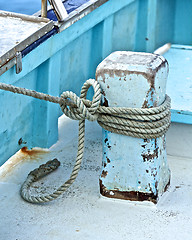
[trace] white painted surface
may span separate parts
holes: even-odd
[[[167,163],[165,143],[165,135],[156,139],[142,139],[113,133],[109,131],[103,130],[103,170],[100,178],[102,189],[101,193],[106,196],[110,190],[114,195],[115,191],[130,199],[126,192],[135,191],[135,197],[141,198],[138,192],[145,193],[153,195],[152,198],[158,199],[161,194],[163,194],[170,180],[170,171]],[[161,105],[165,98],[167,77],[168,73],[168,65],[166,61],[163,57],[154,54],[120,51],[112,53],[99,64],[96,71],[96,79],[100,84],[102,91],[102,97],[103,103],[107,102],[109,107],[125,107],[148,108],[152,106],[157,106]],[[121,198],[117,195],[116,197]]]
[[[0,16],[0,57],[22,41],[34,33],[45,25],[46,25],[46,23],[40,22],[37,23],[23,20],[19,18],[13,17],[4,17]]]
[[[87,123],[85,156],[83,162],[82,168],[77,179],[67,192],[58,199],[48,204],[36,205],[30,204],[22,200],[19,195],[19,190],[22,183],[30,170],[53,157],[57,157],[61,162],[61,166],[58,170],[34,185],[33,190],[41,192],[49,191],[65,181],[69,175],[75,158],[77,141],[77,122],[69,120],[65,118],[61,118],[59,124],[60,128],[59,131],[60,135],[59,140],[50,150],[50,154],[46,153],[38,156],[36,160],[29,156],[25,158],[20,152],[16,155],[17,159],[22,158],[22,161],[11,169],[6,175],[2,173],[4,166],[0,168],[0,211],[1,215],[0,226],[0,240],[62,240],[60,239],[72,240],[76,239],[113,240],[135,239],[144,240],[152,239],[159,240],[165,239],[170,240],[192,239],[192,179],[191,175],[192,163],[192,159],[167,156],[172,174],[171,181],[171,185],[167,192],[156,206],[142,203],[136,204],[121,200],[104,199],[99,196],[99,185],[98,183],[102,158],[101,129],[96,123]]]
[[[172,122],[170,127],[167,133],[166,139],[167,141],[167,153],[170,155],[174,156],[178,156],[188,158],[192,158],[192,126],[191,124],[187,124],[177,123]]]

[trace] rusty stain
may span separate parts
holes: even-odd
[[[158,158],[158,151],[159,147],[158,147],[152,152],[154,153],[148,153],[150,152],[146,153],[141,154],[141,155],[143,158],[143,160],[144,162],[153,160],[154,158]]]
[[[124,191],[114,190],[109,190],[103,185],[102,180],[99,180],[100,186],[100,193],[104,196],[110,198],[116,198],[125,200],[136,201],[150,201],[154,203],[157,203],[158,197],[156,194],[152,193],[147,193],[135,191]],[[110,194],[111,191],[113,192],[113,195]]]
[[[158,182],[156,181],[155,185],[156,189],[156,193],[155,195],[152,191],[152,187],[151,189],[150,184],[149,185],[151,193],[147,193],[136,191],[121,191],[114,189],[116,190],[108,190],[103,184],[101,178],[99,181],[100,189],[100,193],[104,196],[110,198],[116,198],[125,200],[136,201],[150,201],[156,204],[158,200],[158,193],[157,188]],[[167,185],[165,186],[164,191],[165,192],[166,192],[170,184],[170,178],[169,181]],[[113,195],[110,194],[110,192],[113,192]]]
[[[146,98],[148,99],[145,99],[143,103],[142,108],[149,108],[156,107],[158,105],[156,100],[155,102],[154,100],[154,96],[153,98],[154,94],[154,88],[155,90],[154,86],[152,86],[151,86],[147,93]],[[151,107],[151,103],[152,102],[153,102],[153,104]],[[151,95],[151,97],[149,100],[149,96]],[[153,81],[153,85],[154,85],[154,79]],[[148,101],[152,101],[151,102],[150,102]]]
[[[103,169],[101,176],[101,178],[105,178],[107,176],[108,172],[109,171],[104,171]]]
[[[114,76],[115,75],[120,78],[125,76],[126,75],[136,74],[137,75],[141,75],[149,81],[149,82],[154,79],[154,75],[155,71],[149,71],[148,73],[135,71],[123,70],[123,71],[120,69],[113,69],[113,71],[110,70],[112,69],[103,69],[96,72],[96,80],[100,75],[102,78],[103,82],[105,82],[105,75],[108,74],[109,76],[109,77],[113,78]],[[122,73],[124,74],[122,77]]]
[[[156,181],[155,183],[155,187],[157,190],[158,185],[158,181]]]
[[[110,163],[110,159],[107,157],[106,156],[107,162],[108,163]]]
[[[155,149],[157,149],[157,139],[155,139]]]
[[[23,147],[21,150],[22,153],[29,156],[35,156],[36,155],[45,153],[45,151],[41,149],[35,149],[35,148],[30,150],[26,147]]]
[[[49,151],[46,149],[35,148],[30,150],[27,149],[27,147],[24,147],[15,154],[6,162],[1,166],[1,170],[0,177],[2,180],[3,178],[8,176],[11,175],[16,166],[25,162],[32,159],[36,160],[40,160],[41,159],[41,155],[47,154]]]
[[[146,170],[146,173],[149,173],[149,170]]]
[[[104,168],[105,168],[107,164],[105,162],[104,164]]]
[[[104,97],[104,101],[103,106],[108,107],[109,106],[108,103],[107,99]]]
[[[107,85],[107,88],[109,88],[109,85]]]
[[[152,65],[155,60],[160,57],[159,56],[154,54],[154,56],[150,63],[149,62],[147,72],[132,71],[128,70],[123,70],[114,68],[113,71],[110,69],[105,68],[103,69],[97,69],[96,72],[96,78],[97,80],[99,76],[101,76],[104,83],[105,83],[105,76],[106,74],[110,76],[108,77],[114,77],[114,75],[115,75],[121,78],[122,77],[123,77],[126,75],[136,74],[137,75],[142,75],[149,83],[152,88],[154,88],[154,78],[159,69],[167,64],[168,66],[168,63],[166,59],[161,59],[161,64],[154,69],[151,68]],[[110,65],[110,64],[114,64],[114,62],[108,59],[105,59],[105,62]],[[129,56],[125,55],[126,58],[129,58],[127,57]],[[145,62],[144,64],[146,64]],[[130,63],[131,65],[131,62]]]
[[[142,106],[144,108],[148,108],[155,107],[158,105],[156,101],[154,100],[155,82],[155,76],[159,69],[163,67],[167,64],[168,67],[168,63],[166,59],[159,58],[159,55],[155,55],[155,53],[152,58],[151,56],[151,60],[147,65],[148,67],[147,72],[143,72],[124,70],[118,69],[114,67],[114,69],[113,70],[105,68],[101,69],[97,69],[96,74],[96,80],[100,75],[102,78],[103,82],[105,82],[105,78],[107,73],[109,77],[114,77],[114,75],[118,76],[120,81],[123,76],[125,81],[126,81],[126,75],[136,74],[137,75],[141,75],[147,80],[150,85],[150,88],[147,93],[146,98],[152,97],[151,98],[147,100],[147,98],[144,102]],[[158,57],[161,61],[161,63],[154,69],[153,70],[152,65],[157,59]],[[104,59],[105,63],[109,65],[112,64],[115,66],[115,63],[109,59]],[[123,53],[119,60],[122,61],[122,59],[127,59],[129,56]],[[147,101],[151,100],[153,102],[153,106],[150,105],[152,104]],[[132,60],[134,60],[134,54],[132,54]],[[103,105],[105,106],[105,101]],[[117,65],[118,65],[118,61],[116,64]],[[142,64],[146,64],[145,62]],[[107,101],[107,105],[108,107],[108,103]]]

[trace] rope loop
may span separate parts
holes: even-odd
[[[42,177],[55,170],[60,164],[58,160],[54,159],[41,166],[30,173],[21,188],[21,195],[24,200],[33,203],[42,203],[51,201],[55,199],[68,189],[75,180],[79,172],[84,150],[85,128],[85,119],[92,121],[97,120],[100,125],[106,130],[119,134],[122,134],[134,137],[147,139],[162,137],[168,129],[171,121],[170,107],[171,105],[171,100],[167,94],[165,100],[159,107],[149,108],[136,108],[114,107],[108,107],[100,106],[101,98],[101,91],[99,83],[93,79],[89,79],[84,84],[81,90],[80,98],[74,93],[69,91],[61,93],[61,97],[57,97],[27,89],[18,87],[0,82],[0,89],[17,93],[59,104],[64,114],[74,120],[79,120],[79,126],[78,149],[75,163],[71,174],[68,180],[56,190],[50,194],[42,196],[33,196],[30,192],[30,188],[33,183]],[[94,93],[92,101],[86,100],[87,93],[90,87],[93,87]]]
[[[74,93],[70,91],[63,92],[61,95],[61,99],[64,100],[60,102],[60,105],[61,109],[65,115],[72,119],[77,120],[84,120],[86,119],[90,121],[94,121],[97,120],[98,116],[97,111],[100,105],[101,99],[101,92],[99,83],[97,82],[93,79],[88,79],[84,84],[81,90],[81,94],[79,98],[75,93]],[[94,93],[92,101],[88,101],[86,98],[88,90],[92,85],[94,92]],[[71,100],[73,104],[67,105],[66,100],[66,99]]]
[[[171,101],[170,97],[166,94],[164,102],[160,106],[152,108],[136,108],[114,107],[108,107],[102,106],[98,109],[99,115],[97,120],[100,126],[106,130],[115,133],[134,137],[139,138],[147,139],[152,138],[154,139],[163,136],[167,131],[170,125],[171,119],[170,109],[171,105]]]

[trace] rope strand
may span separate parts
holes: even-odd
[[[82,88],[80,98],[72,92],[68,91],[61,94],[61,97],[57,97],[27,89],[18,87],[0,82],[0,89],[36,98],[54,103],[60,104],[61,109],[65,115],[75,120],[79,120],[79,135],[77,157],[70,178],[54,192],[48,195],[42,196],[32,196],[29,191],[31,184],[40,178],[55,170],[59,166],[59,162],[55,159],[50,162],[50,161],[29,173],[29,174],[26,180],[23,184],[20,192],[23,199],[31,203],[42,203],[51,201],[55,199],[68,189],[75,180],[78,174],[81,164],[84,150],[85,128],[85,119],[92,121],[97,120],[101,127],[108,131],[119,134],[122,134],[139,138],[157,138],[162,136],[165,134],[169,127],[171,119],[170,111],[171,99],[166,95],[165,101],[159,107],[149,108],[136,108],[114,107],[105,107],[100,105],[101,99],[101,91],[99,83],[93,79],[89,79],[84,84]],[[94,90],[94,95],[92,101],[86,99],[87,92],[91,85]]]

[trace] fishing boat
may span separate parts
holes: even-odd
[[[192,208],[191,209],[192,185],[191,172],[192,164],[192,145],[191,141],[192,131],[192,76],[191,34],[192,0],[174,0],[167,1],[161,0],[62,0],[50,0],[51,5],[47,8],[47,2],[42,0],[42,10],[31,16],[9,12],[0,11],[0,81],[1,85],[0,96],[0,157],[0,198],[1,204],[0,239],[87,239],[186,239],[191,240]],[[74,165],[78,146],[78,121],[71,120],[63,114],[61,100],[62,93],[69,91],[79,96],[82,87],[88,79],[97,79],[103,88],[112,75],[105,72],[108,76],[104,82],[102,70],[113,71],[117,66],[123,68],[126,63],[135,69],[144,68],[146,72],[140,74],[146,76],[148,69],[155,67],[159,74],[165,76],[169,65],[166,93],[171,99],[171,124],[166,134],[166,149],[161,140],[145,141],[142,151],[145,151],[149,144],[157,150],[155,157],[149,150],[145,155],[138,151],[131,153],[134,159],[138,153],[143,158],[142,164],[154,164],[154,160],[160,159],[159,165],[165,165],[165,158],[169,165],[163,176],[167,177],[165,185],[162,179],[157,183],[158,174],[154,176],[154,189],[164,184],[162,194],[157,195],[152,186],[144,187],[148,190],[142,192],[142,181],[147,181],[148,170],[144,168],[145,175],[141,172],[143,165],[136,165],[136,170],[129,167],[127,171],[110,162],[111,150],[115,145],[109,131],[102,129],[97,122],[86,121],[84,157],[76,180],[66,191],[55,200],[44,203],[34,204],[23,200],[20,195],[22,185],[28,177],[28,173],[48,161],[57,158],[61,163],[56,162],[59,167],[56,171],[32,184],[29,192],[36,196],[51,193],[68,180]],[[122,184],[121,177],[127,180],[128,173],[138,171],[137,177],[143,176],[141,182],[137,180],[137,185],[127,193],[127,188],[131,183]],[[119,152],[130,151],[129,144],[134,148],[139,143],[130,135],[124,147],[124,137],[120,141]],[[107,85],[105,90],[101,90],[103,106],[108,107],[110,95],[108,89],[113,86]],[[28,97],[10,92],[11,86],[17,87],[16,93],[29,89]],[[34,98],[34,93],[44,94],[43,100],[53,97],[52,103]],[[123,95],[122,87],[115,86],[115,90],[120,90],[113,95]],[[87,98],[92,100],[95,89],[88,91]],[[50,171],[48,163],[43,170],[45,176]],[[163,95],[164,87],[160,84],[158,93]],[[141,107],[152,109],[159,106],[145,105]],[[113,177],[113,168],[118,169]],[[9,88],[9,91],[3,90],[3,86]],[[127,60],[121,60],[124,54]],[[137,71],[133,77],[138,78]],[[130,90],[130,95],[136,93]],[[163,65],[158,65],[160,60]],[[147,67],[143,67],[145,62]]]

